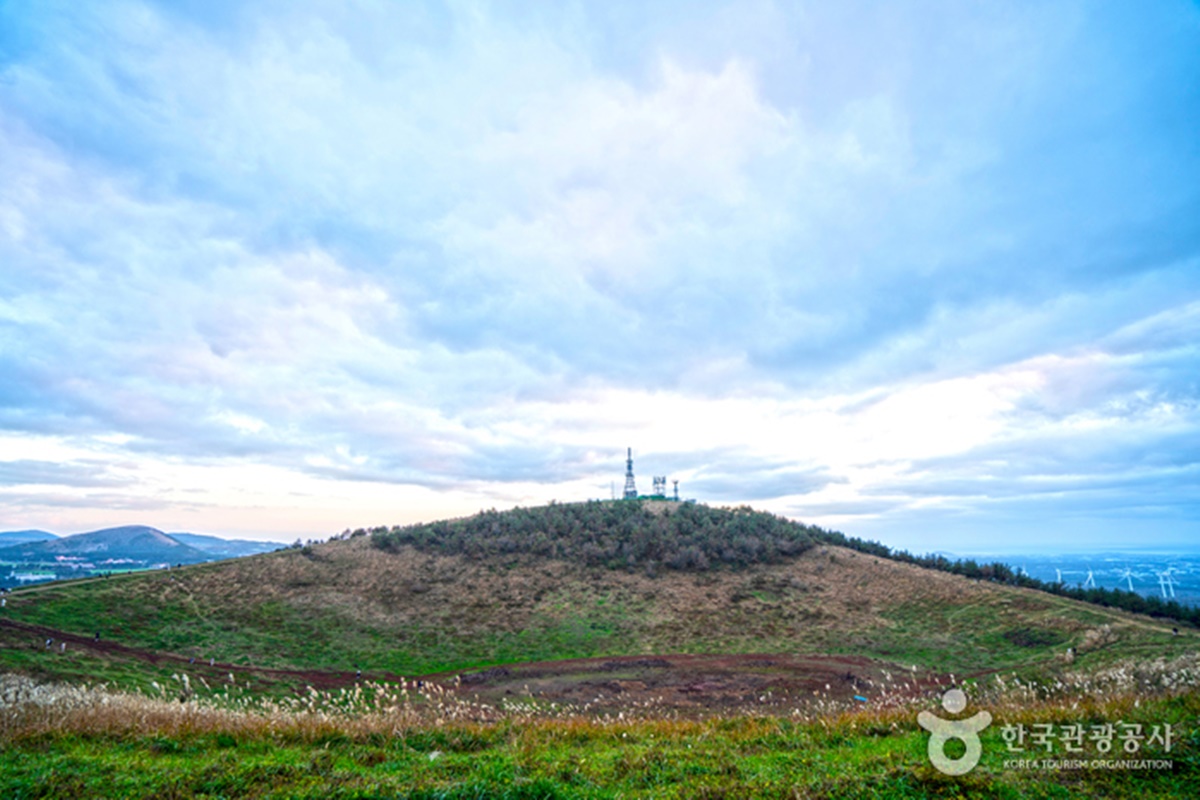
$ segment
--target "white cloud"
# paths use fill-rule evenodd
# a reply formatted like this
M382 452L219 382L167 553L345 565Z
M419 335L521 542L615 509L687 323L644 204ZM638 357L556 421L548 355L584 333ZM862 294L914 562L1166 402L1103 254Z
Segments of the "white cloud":
M1197 60L1170 9L1136 16L1057 3L1036 11L974 6L935 16L909 8L701 6L682 20L666 12L584 4L565 10L462 4L192 8L126 2L73 7L71 15L14 5L0 40L0 337L1 459L53 478L34 462L121 461L122 487L44 487L6 497L34 522L68 506L99 519L102 504L179 512L179 528L225 509L239 533L265 524L301 490L309 519L339 529L367 510L393 519L603 491L627 444L688 480L730 495L744 490L769 507L825 509L826 519L884 519L887 509L960 508L980 490L960 464L1003 449L1004 467L1038 473L1038 452L1106 438L1172 442L1196 428L1197 168L1191 130L1172 115L1193 105ZM1075 463L1086 482L1141 467L1118 464L1140 451L1130 444L1103 464ZM1152 64L1136 55L1143 43L1164 41Z

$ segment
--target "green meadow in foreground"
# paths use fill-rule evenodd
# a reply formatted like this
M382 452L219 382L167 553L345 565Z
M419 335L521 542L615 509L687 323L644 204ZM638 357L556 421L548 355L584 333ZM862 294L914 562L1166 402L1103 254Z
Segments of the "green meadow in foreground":
M0 787L4 797L363 798L873 797L1194 797L1200 782L1200 675L1195 658L1139 672L1118 668L1068 684L1041 686L997 679L967 686L974 707L990 709L996 720L982 735L983 758L968 774L950 778L932 767L926 755L928 736L914 724L918 709L937 710L936 700L897 694L870 708L808 710L787 716L738 714L699 720L663 719L644 713L622 718L586 716L525 701L492 708L444 694L370 683L335 693L311 692L288 702L257 702L230 694L187 703L70 687L41 686L11 677L2 684L6 712L0 730ZM1053 753L1009 753L1003 727L1077 723L1141 725L1145 737L1156 727L1173 726L1171 746L1142 739L1136 754L1123 754L1119 738L1108 756L1086 742L1080 760L1137 759L1143 769L1022 769L1012 759L1068 758L1060 742Z

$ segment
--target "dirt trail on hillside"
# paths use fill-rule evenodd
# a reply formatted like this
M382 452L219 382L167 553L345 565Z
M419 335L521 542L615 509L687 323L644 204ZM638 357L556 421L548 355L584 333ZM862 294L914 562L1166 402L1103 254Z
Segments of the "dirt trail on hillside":
M256 675L266 679L289 679L321 689L333 689L354 684L357 673L349 672L280 669L248 665L242 665L200 658L193 658L128 646L105 639L70 633L43 626L18 622L0 618L0 627L32 634L30 647L45 648L44 642L48 639L54 640L49 649L56 652L64 641L70 650L79 650L90 653L139 661L158 666L177 667L210 680L225 681L229 674L252 676Z

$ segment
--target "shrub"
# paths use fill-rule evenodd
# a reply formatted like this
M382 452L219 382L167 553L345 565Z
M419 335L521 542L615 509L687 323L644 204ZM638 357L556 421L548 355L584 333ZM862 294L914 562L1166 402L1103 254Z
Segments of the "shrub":
M759 563L773 563L799 554L813 546L813 528L746 507L727 509L689 503L652 508L639 501L591 502L516 509L502 513L491 509L463 519L372 530L373 546L392 552L408 545L422 551L464 555L475 558L517 554L578 560L588 565L647 570L648 574L659 567L683 571L704 571L718 565L736 569Z

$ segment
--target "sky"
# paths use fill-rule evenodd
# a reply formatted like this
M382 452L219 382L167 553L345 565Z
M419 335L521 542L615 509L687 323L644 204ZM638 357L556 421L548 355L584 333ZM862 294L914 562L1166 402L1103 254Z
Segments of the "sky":
M643 492L656 474L679 480L681 495L715 505L747 505L917 552L1190 547L1200 542L1200 11L1196 2L663 2L512 2L0 0L0 529L40 528L63 534L122 524L285 541L526 505L609 497L622 487L627 446Z

